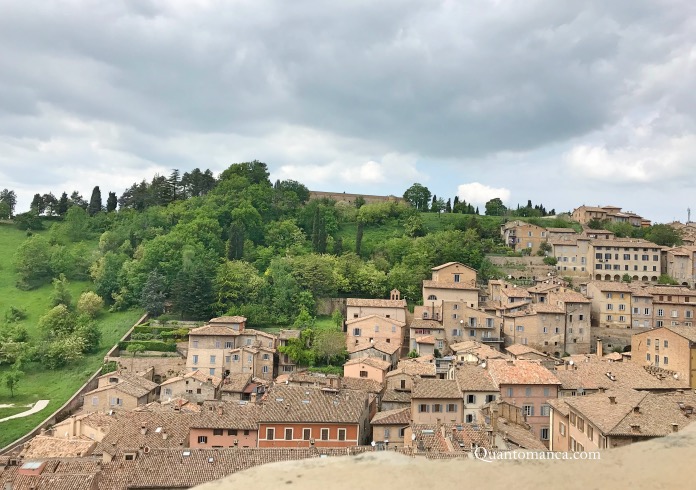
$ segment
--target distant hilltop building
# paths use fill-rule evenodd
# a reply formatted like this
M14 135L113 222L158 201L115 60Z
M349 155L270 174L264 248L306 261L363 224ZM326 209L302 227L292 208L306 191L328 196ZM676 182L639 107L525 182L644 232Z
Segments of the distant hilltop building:
M594 219L601 221L606 220L619 223L625 222L637 227L647 227L651 225L651 221L629 211L622 211L620 207L612 206L594 207L582 205L572 212L572 219L582 224L586 224Z
M392 196L394 195L383 196L363 194L353 194L349 193L316 191L310 191L310 200L315 199L330 199L339 202L343 201L353 205L357 197L362 197L365 201L366 204L381 202L388 202L392 201L397 202L406 202L402 197Z

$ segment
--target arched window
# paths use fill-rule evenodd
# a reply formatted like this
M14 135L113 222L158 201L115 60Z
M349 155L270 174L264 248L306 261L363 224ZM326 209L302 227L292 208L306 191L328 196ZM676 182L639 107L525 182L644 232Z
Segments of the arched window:
M429 295L427 299L430 301L437 300L437 297L434 295Z

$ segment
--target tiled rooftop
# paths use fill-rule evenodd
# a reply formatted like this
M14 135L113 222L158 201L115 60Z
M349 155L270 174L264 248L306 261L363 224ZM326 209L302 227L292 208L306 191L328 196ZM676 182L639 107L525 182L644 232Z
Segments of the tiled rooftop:
M410 408L400 408L398 409L378 412L374 415L371 421L371 425L409 425L411 420L411 413Z
M502 360L492 359L488 361L488 369L495 383L499 386L504 384L521 385L560 385L560 381L547 369L538 362L529 360Z
M471 364L463 364L456 367L454 373L460 390L463 392L482 391L480 392L499 391L488 370L477 365Z
M402 299L398 300L382 299L371 299L351 298L346 299L346 305L349 307L370 307L393 308L405 308L407 304L406 300Z
M329 391L320 388L285 385L275 385L265 394L259 419L260 423L285 422L328 423L332 422L351 423L358 423L362 414L366 408L368 394L364 392L351 390Z
M412 393L412 399L462 399L463 397L456 380L434 379L419 379L414 382Z

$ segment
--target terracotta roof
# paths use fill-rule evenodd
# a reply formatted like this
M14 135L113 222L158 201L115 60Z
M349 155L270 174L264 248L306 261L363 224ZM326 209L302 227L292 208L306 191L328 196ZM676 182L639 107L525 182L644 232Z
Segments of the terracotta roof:
M546 303L537 303L530 306L536 313L547 314L565 314L565 309L555 305Z
M376 394L382 392L383 386L377 381L372 379L344 377L341 380L341 388L344 390L348 390L361 391Z
M388 370L391 365L390 362L375 358L365 357L348 360L343 366L348 366L358 364L362 364L370 366L384 371Z
M114 377L119 378L119 383L107 384L107 385L85 393L85 397L113 389L134 397L139 398L147 395L156 389L160 385L139 376L128 374L119 374L109 373Z
M623 357L621 353L613 352L611 353L603 356L602 359L604 359L612 361L622 361Z
M435 342L435 337L431 335L426 336L416 337L416 343L423 344L434 344Z
M402 299L398 300L382 299L371 299L351 298L346 299L346 305L349 307L370 307L393 308L405 308L407 305L406 300Z
M653 296L658 295L675 295L696 296L696 291L690 289L683 286L649 286L645 288L646 292L653 295Z
M586 297L580 293L573 291L566 291L564 292L552 293L550 296L550 301L560 301L564 303L590 303L591 301Z
M406 323L395 319L389 318L384 317L380 315L372 314L374 315L369 315L362 317L355 318L345 321L346 325L352 325L352 324L364 322L364 321L376 318L382 320L383 322L393 324L397 326L402 326L402 327L406 325Z
M252 430L258 430L258 421L261 408L258 404L236 401L217 403L206 405L199 415L192 418L188 425L192 428L198 428Z
M546 368L537 361L525 360L504 360L490 359L488 363L487 367L495 383L499 386L504 384L521 385L561 385L560 381Z
M687 414L686 406L696 407L696 395L691 391L682 393L673 393L657 394L649 393L638 403L639 411L631 410L609 433L614 436L623 435L634 437L637 431L640 436L655 437L666 436L674 431L674 423L679 431L696 420L696 414Z
M455 282L441 282L430 280L423 280L423 288L440 289L449 289L472 290L478 290L479 288L474 284L470 282L469 283L465 282L453 283Z
M505 348L510 353L515 356L519 356L531 353L540 355L544 357L548 357L547 355L527 345L517 344L513 344Z
M448 262L432 268L430 269L433 271L438 271L447 267L454 265L458 265L462 267L473 271L476 272L476 270L470 267L459 262Z
M624 247L629 247L652 248L659 249L661 246L643 239L636 239L615 238L611 239L595 239L591 241L592 245L597 246ZM595 232L599 232L599 230L591 230ZM591 231L586 232L591 234Z
M674 326L667 326L664 327L686 339L692 342L696 342L696 330L694 327Z
M444 329L443 325L438 322L439 321L416 318L411 322L410 328L414 329Z
M456 367L454 374L460 390L463 393L472 391L479 392L498 391L498 388L487 370L477 365L471 364L463 364Z
M561 389L597 389L601 388L612 389L616 388L642 390L661 390L685 388L689 387L689 380L677 379L669 375L653 375L638 363L632 362L620 362L608 363L596 357L585 357L584 361L576 362L571 366L567 365L557 367L554 373L562 384Z
M449 345L450 349L458 355L465 353L471 354L475 356L480 360L491 359L507 359L509 356L492 348L489 346L479 342L471 340L467 340Z
M398 351L402 347L397 343L388 343L384 341L378 341L371 343L366 341L357 344L353 344L348 347L349 353L353 353L372 348L380 352L391 355Z
M247 318L242 316L224 316L220 317L214 318L209 321L209 323L242 323L247 321Z
M572 409L578 412L586 418L604 434L608 433L622 421L648 394L629 389L614 389L603 393L599 393L578 397L565 397L564 399L567 405ZM612 403L610 397L614 397L615 403Z
M106 435L97 445L95 453L100 454L104 452L111 454L116 450L121 450L125 448L134 449L146 446L153 448L163 447L178 448L187 444L190 423L198 414L152 410L144 407L133 411L115 411L113 416L115 420L111 425ZM145 435L141 431L143 426L145 426Z
M311 387L301 387L290 385L275 385L265 394L259 421L263 423L284 422L325 423L358 423L367 406L367 393L353 390L328 391Z
M219 387L222 382L222 378L207 374L199 370L195 370L184 375L168 379L159 385L164 386L170 384L174 382L181 381L187 379L193 379L201 383L211 383L215 388Z
M385 390L381 398L382 403L401 403L410 405L411 399L411 392L399 390L389 389L390 390Z
M547 231L551 233L562 233L575 234L577 233L575 229L571 228L559 228L549 227L551 228L546 228Z
M588 281L588 287L591 285L596 288L600 291L607 292L618 292L631 293L632 289L628 284L619 282L607 281Z
M225 392L242 392L247 385L251 382L252 375L248 373L236 373L234 374L230 374L223 382L221 389Z
M396 369L387 373L387 377L400 373L415 376L415 375L424 376L429 376L434 377L436 374L436 367L434 363L426 363L420 362L410 359L405 359L398 362Z
M530 430L520 425L509 422L506 418L499 417L497 421L497 432L505 439L521 448L529 450L538 450L545 451L549 449L538 439L534 435Z
M562 415L567 417L569 415L570 411L568 406L565 402L565 398L556 398L554 399L550 399L545 402L552 407Z
M371 421L371 425L409 425L411 420L411 413L410 408L400 408L398 409L378 412L374 415Z
M237 336L241 333L232 329L232 328L220 325L204 325L204 326L190 330L189 332L189 336Z
M434 379L419 379L414 382L412 393L412 398L415 399L429 398L434 399L462 399L462 393L459 388L456 380Z
M25 444L20 456L26 459L34 459L78 457L89 455L95 447L95 443L92 439L82 438L69 439L40 435L33 438Z
M514 287L512 288L505 288L500 290L501 294L503 294L508 297L521 298L528 298L532 296L527 289L523 288Z

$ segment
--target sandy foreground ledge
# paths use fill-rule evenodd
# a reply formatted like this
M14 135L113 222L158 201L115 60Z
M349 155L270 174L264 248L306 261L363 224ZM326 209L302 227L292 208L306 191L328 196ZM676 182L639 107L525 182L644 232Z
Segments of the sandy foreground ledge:
M696 458L696 424L680 433L657 439L603 452L599 461L537 461L529 460L484 462L473 460L428 460L422 457L412 458L398 454L381 452L342 458L324 458L264 465L231 475L225 479L198 486L196 490L218 490L234 488L286 489L297 488L312 490L379 488L383 490L409 489L417 485L442 485L471 488L498 488L517 489L550 488L579 489L624 488L653 490L663 488L677 489L696 488L692 474Z

